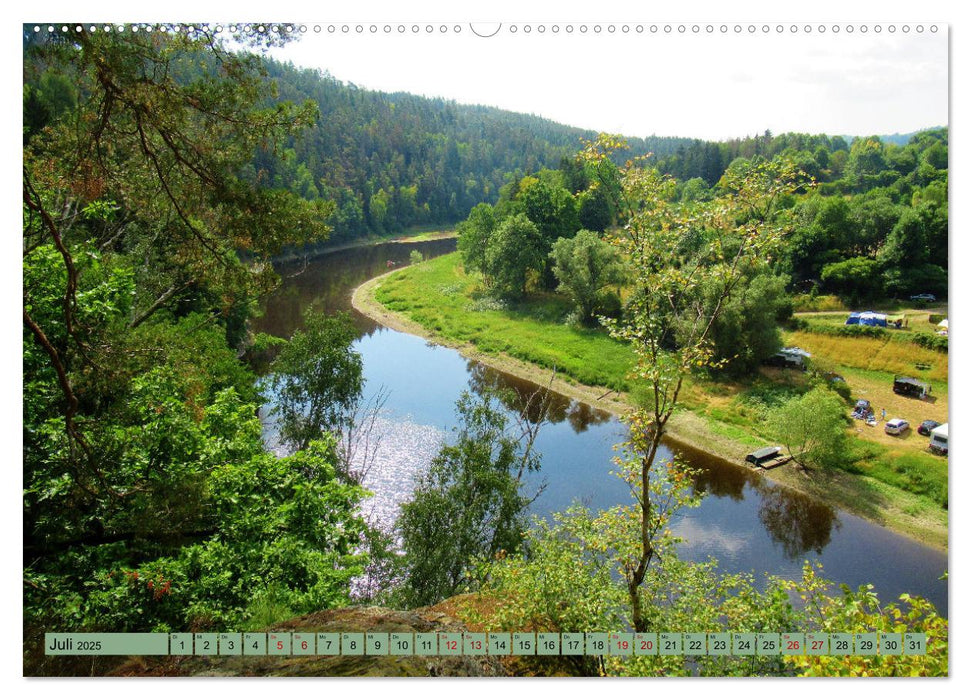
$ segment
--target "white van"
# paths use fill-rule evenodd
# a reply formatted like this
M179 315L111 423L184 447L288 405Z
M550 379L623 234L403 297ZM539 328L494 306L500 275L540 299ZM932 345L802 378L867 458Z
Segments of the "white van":
M946 423L933 429L930 434L930 438L929 449L936 454L948 455L948 424Z

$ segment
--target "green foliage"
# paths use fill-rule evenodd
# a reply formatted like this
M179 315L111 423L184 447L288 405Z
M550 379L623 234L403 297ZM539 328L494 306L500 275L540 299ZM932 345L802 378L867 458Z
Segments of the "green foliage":
M275 411L279 417L279 430L282 441L298 449L304 449L314 440L320 439L324 432L346 430L350 427L351 415L360 398L363 386L363 366L360 354L351 348L357 334L348 314L344 313L329 317L308 308L304 315L303 329L295 331L272 364L272 384L275 400Z
M417 265L424 261L424 257L420 251L416 250L412 250L409 255L409 261L411 265Z
M912 341L921 347L944 353L948 353L948 336L943 336L926 332L919 332L912 335Z
M486 273L486 250L490 239L498 224L493 208L487 204L480 204L474 207L467 220L458 225L458 249L460 253L466 270Z
M541 271L545 263L543 253L543 241L537 228L524 214L517 214L502 221L489 239L485 253L485 274L493 289L502 296L517 299L525 295L528 273Z
M818 280L824 265L839 261L843 256L841 252L851 239L854 225L850 217L850 207L847 201L838 197L822 197L817 194L801 203L796 210L797 224L787 242L785 260L794 281L799 284L806 280Z
M802 394L801 388L793 385L767 381L762 379L756 381L741 394L737 397L737 402L750 409L761 419L765 419L771 411L779 408L793 398Z
M820 278L827 290L837 294L853 306L879 298L883 296L882 284L879 276L880 264L875 260L863 257L855 257L835 263L829 263L823 266Z
M592 515L579 505L574 505L564 513L553 514L551 522L537 519L528 534L529 544L525 551L482 562L476 575L483 581L481 594L503 602L485 622L492 628L514 631L527 629L562 632L608 632L623 628L625 596L613 579L613 563L608 553L610 543L605 541Z
M238 251L263 259L278 252L285 243L318 241L330 231L324 222L333 209L326 201L309 202L282 191L254 187L240 178L240 172L259 147L268 147L310 124L317 116L316 106L281 103L265 108L257 105L269 88L257 57L233 51L206 28L190 33L131 33L79 32L74 43L34 34L25 46L25 82L29 83L53 69L75 84L79 98L71 114L65 113L31 138L24 155L28 207L35 216L68 200L85 215L86 234L101 248L134 254L145 265L137 267L141 313L155 313L157 303L170 305L200 289L214 294L216 308L224 313L241 298L273 283L270 266L244 265ZM97 209L97 202L111 203L112 217ZM50 232L50 221L40 216L44 224L36 233Z
M778 324L786 322L791 313L791 304L785 292L785 279L769 274L759 274L749 280L744 280L725 303L711 330L714 357L720 365L718 369L732 376L741 376L753 373L761 362L775 353L782 347L782 339ZM717 288L708 288L705 293L710 294L717 293Z
M931 292L941 296L946 296L948 288L947 283L948 277L946 268L930 263L916 265L897 268L889 268L884 271L884 285L889 293L901 297L916 292L922 293Z
M24 615L30 656L37 630L133 631L222 628L244 624L252 606L302 612L347 602L350 578L362 571L365 557L357 553L364 525L355 513L364 492L337 479L338 460L330 437L282 460L265 451L256 407L262 403L253 374L235 353L258 294L276 281L267 259L284 246L322 239L330 206L261 187L245 179L246 166L257 147L271 149L314 119L315 108L263 104L270 92L256 57L231 50L202 26L195 33L75 33L70 41L29 33L24 42L25 119L23 248L24 384Z
M948 243L947 208L931 201L905 210L883 243L879 251L878 258L886 270L888 290L899 295L922 292L931 292L942 295L946 294L946 275Z
M886 340L893 337L893 332L884 327L876 326L868 326L856 324L850 325L836 325L820 323L815 323L811 321L807 321L801 329L813 333L825 335L852 338L856 337L863 338L872 338Z
M830 594L831 584L818 576L815 569L806 562L801 582L787 584L787 588L796 592L804 603L805 628L825 633L872 633L876 632L923 633L927 635L927 652L922 655L905 653L898 655L840 655L836 654L794 657L790 660L798 675L832 677L845 676L913 676L948 677L948 621L940 616L931 604L924 599L906 594L900 595L900 603L881 604L871 585L862 586L855 591L841 585L841 595Z
M649 571L667 546L666 524L674 511L693 502L685 490L687 474L676 462L657 463L658 451L666 426L678 404L685 380L692 371L717 368L724 363L714 357L712 330L746 278L775 255L789 226L783 203L801 184L802 176L790 159L760 159L734 161L719 181L720 196L708 202L682 205L673 201L677 182L654 169L629 165L621 171L621 197L629 216L621 232L611 238L631 266L634 294L621 321L609 325L613 336L631 344L637 360L630 377L643 383L649 401L627 417L631 435L620 463L621 473L635 498L636 506L620 507L615 513L618 524L613 539L618 550L619 572L626 582L631 608L631 625L635 631L645 631L649 625L642 587ZM620 139L602 134L596 143L588 143L583 155L595 169L606 163L607 155L623 145ZM774 318L779 309L769 309Z
M946 131L936 130L915 135L908 143L900 145L874 137L855 139L849 151L831 152L828 165L832 166L838 155L847 162L841 179L832 167L819 171L818 178L828 182L819 188L818 194L796 205L797 225L781 260L797 288L803 291L822 280L823 284L854 304L878 297L883 288L897 296L920 292L947 293L947 168L941 154L946 152Z
M593 320L594 312L606 297L606 288L611 285L619 285L623 280L623 272L619 256L614 248L592 231L580 230L573 238L559 238L554 244L550 256L554 263L553 271L559 283L558 291L568 294L576 305L582 321L588 324Z
M851 403L852 390L848 383L844 380L837 380L833 378L824 377L824 381L826 381L828 388L835 392L847 404Z
M464 274L456 253L432 259L415 271L403 271L387 278L374 292L376 300L386 307L407 317L447 339L472 344L482 352L508 355L550 370L584 384L626 391L632 387L627 377L633 358L629 347L613 339L604 330L578 327L563 322L570 309L568 302L560 296L534 295L522 302L514 303L480 295L478 277Z
M363 558L354 553L365 525L353 512L365 492L337 481L333 441L312 444L309 450L281 460L263 452L260 427L253 404L242 403L232 388L221 391L199 417L178 398L182 386L170 370L160 369L136 380L130 426L116 426L101 448L103 471L112 474L112 486L121 496L93 509L91 503L68 519L66 509L77 508L78 492L55 471L44 483L36 471L24 499L39 510L29 543L36 556L24 576L34 584L24 590L28 619L47 620L64 629L139 631L158 629L222 628L242 622L255 593L269 587L295 610L306 612L347 602L349 579L362 570ZM53 463L68 458L52 431L46 445ZM102 534L87 534L91 522L98 522Z
M831 295L819 295L815 286L814 286L809 294L801 294L793 296L793 309L795 313L803 312L826 311L842 311L847 309L844 304L838 297Z
M824 388L817 387L801 396L792 399L770 413L768 419L770 432L780 440L797 463L806 467L813 466L832 468L847 460L846 408L838 396Z
M315 70L302 69L269 60L266 71L278 86L279 99L299 103L311 99L327 117L291 146L293 157L271 152L260 153L250 167L252 177L303 196L312 196L315 188L321 198L337 202L337 210L330 220L335 239L344 242L370 234L401 230L413 225L433 225L461 221L480 203L496 204L510 173L519 181L525 174L556 167L564 159L571 161L580 137L592 138L593 132L557 124L542 118L481 106L460 105L441 98L428 98L402 93L388 94L361 88ZM654 137L631 140L633 154L672 153L686 139ZM571 178L567 192L571 196L583 190L582 175ZM579 226L557 235L571 235Z
M557 238L573 236L579 228L576 200L570 192L560 184L560 178L555 171L543 171L536 177L528 176L520 182L517 198L521 204L522 211L537 228L548 248Z
M456 404L460 422L455 442L444 446L428 468L418 479L412 499L403 505L397 526L405 553L405 572L401 597L408 606L428 605L455 594L471 583L473 562L517 551L522 543L526 509L531 499L523 494L523 478L529 472L539 469L540 457L532 447L538 425L527 426L525 434L514 436L500 402L488 393L480 400L465 392Z
M948 461L927 451L907 452L871 442L855 440L850 443L852 448L848 454L849 462L843 466L847 471L867 476L911 494L924 497L937 507L947 510L949 505L948 488Z
M349 604L349 580L363 572L366 557L356 552L366 531L364 521L354 512L366 492L338 479L338 459L333 438L310 444L309 448L281 460L265 453L247 463L229 463L216 470L210 478L214 520L218 523L219 535L200 545L184 549L173 563L184 571L189 614L205 619L218 629L247 614L255 584L262 596L273 595L299 614Z
M947 209L933 203L924 203L915 208L906 209L887 237L880 249L879 260L887 268L905 269L927 263L947 266Z
M771 577L760 586L751 574L720 574L714 561L703 563L684 562L669 554L658 567L653 568L644 582L644 613L649 631L686 632L774 632L779 630L826 633L925 632L928 640L928 655L873 656L851 655L796 656L676 655L586 657L581 660L580 673L613 676L780 676L947 675L948 624L926 600L903 594L899 604L881 605L870 585L853 592L843 585L841 593L833 594L834 585L820 577L818 568L805 564L802 579L794 581ZM565 513L553 515L552 523L538 521L530 532L524 553L484 562L478 570L483 583L475 609L465 613L471 621L488 629L554 631L610 631L632 627L625 603L626 593L623 579L609 573L617 542L616 519L605 512L595 515L576 505Z
M889 171L889 165L884 144L878 137L869 137L854 140L851 146L846 171L846 178L851 187L856 191L864 191L880 185L890 184L895 178L894 174Z
M603 233L612 224L614 216L613 208L609 198L602 187L596 187L580 193L577 199L578 206L577 211L578 224L584 229Z

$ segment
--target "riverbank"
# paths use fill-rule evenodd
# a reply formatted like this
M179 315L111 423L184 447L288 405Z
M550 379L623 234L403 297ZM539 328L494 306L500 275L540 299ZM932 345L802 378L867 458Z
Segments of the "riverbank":
M332 253L358 248L390 243L401 244L408 244L453 238L457 238L457 232L454 228L446 229L433 228L433 229L418 229L409 233L393 235L370 235L347 242L336 244L327 244L304 251L282 253L272 258L273 264L284 266L307 262Z
M771 481L792 488L941 551L948 550L947 512L928 507L927 500L903 491L866 476L841 472L805 474L787 465L762 474ZM419 336L457 350L464 356L510 374L543 385L550 383L551 370L492 348L487 352L473 342L455 340L435 331L400 313L390 310L375 298L376 293L390 276L412 268L404 268L371 279L354 290L351 303L357 310L389 328ZM734 426L721 423L708 416L683 410L673 416L668 428L668 436L673 440L745 468L744 457L753 447L753 438ZM632 407L631 397L624 392L603 386L581 383L559 373L552 381L552 390L616 415L622 415Z

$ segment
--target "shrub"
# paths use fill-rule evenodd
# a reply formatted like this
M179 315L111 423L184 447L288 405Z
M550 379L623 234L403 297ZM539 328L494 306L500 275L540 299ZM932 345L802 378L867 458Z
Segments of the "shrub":
M803 294L794 296L792 300L794 312L827 311L842 311L847 309L839 298L833 295L822 295Z
M928 349L944 353L948 353L948 337L925 332L919 332L914 334L913 338L913 342L919 346Z

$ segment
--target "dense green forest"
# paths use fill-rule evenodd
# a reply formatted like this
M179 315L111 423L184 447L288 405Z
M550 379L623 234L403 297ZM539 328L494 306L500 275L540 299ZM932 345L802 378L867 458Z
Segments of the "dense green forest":
M785 159L807 177L806 185L786 198L783 206L792 220L792 231L770 270L783 284L762 300L790 293L835 294L851 305L924 292L946 297L948 248L947 162L947 129L937 129L913 134L906 145L887 144L877 137L856 138L849 145L842 137L796 134L766 135L723 143L696 142L664 158L650 158L647 162L672 179L665 197L683 206L700 206L723 194L726 178L754 163ZM566 269L562 254L550 255L558 239L570 240L581 229L603 232L617 224L618 170L613 160L598 173L574 160L563 160L557 170L544 169L513 180L501 189L496 205L480 204L460 227L460 248L470 269L482 271L501 294L524 294L528 270L538 273L547 289L556 287L555 266ZM518 226L518 239L502 249L494 232L515 215L521 215L536 228L535 234ZM594 309L589 299L580 311L590 320ZM501 256L504 249L515 255L516 265ZM492 265L487 260L488 241L492 240ZM616 312L618 299L606 300ZM518 268L516 281L507 281ZM752 308L747 315L757 324Z
M25 660L34 671L46 662L35 654L44 631L210 630L264 628L282 618L351 603L352 581L369 570L385 571L385 584L407 582L389 601L427 602L472 580L487 580L495 596L518 596L516 566L527 581L542 568L562 572L557 589L589 625L624 624L625 607L634 605L636 628L683 622L683 609L643 605L613 584L599 547L632 520L622 511L603 522L579 515L532 534L534 559L525 560L524 498L512 473L533 470L536 455L509 438L494 399L461 402L459 441L440 452L402 522L411 551L402 556L363 520L358 507L365 495L340 439L354 427L361 394L361 366L347 318L309 315L290 340L251 337L247 325L262 297L279 283L271 261L282 252L427 224L459 223L461 254L501 297L559 290L575 299L579 324L603 317L639 319L638 305L614 289L624 281L664 272L669 291L679 284L671 267L606 252L603 234L629 224L618 203L630 192L687 230L694 210L708 216L722 203L736 220L718 223L738 250L737 226L793 224L784 246L749 250L730 283L747 285L754 308L728 304L715 276L693 289L695 302L725 310L683 363L722 369L708 354L708 340L765 347L742 320L783 318L787 290L828 291L864 299L916 291L944 293L947 285L947 131L918 133L901 147L878 139L766 134L723 144L653 137L575 157L591 133L528 116L407 95L372 92L228 48L212 32L38 35L25 28L23 112L23 476ZM696 607L711 585L743 589L745 621L769 607L780 630L798 616L784 601L784 583L758 593L744 580L726 583L708 568L681 567L672 554L670 569L644 565L631 587L668 595L672 581L687 581L683 599ZM452 555L428 521L451 514L469 468L484 474L497 500L483 504L478 524L498 523L455 544L458 554L440 571L418 567L421 551ZM254 369L241 358L272 346L288 457L266 450L257 411L264 399ZM685 261L704 249L706 264L718 258L701 236L670 248ZM657 335L655 349L671 350L686 336L674 323ZM754 216L739 197L772 198L771 216ZM529 607L507 609L511 623L522 624L546 601L528 601ZM626 158L648 153L660 171L622 166ZM788 177L786 189L773 190L772 167ZM255 33L244 38L255 46L283 39ZM619 541L629 559L644 542ZM609 601L609 614L596 617L598 600ZM585 542L583 551L560 551L569 542ZM636 225L647 231L655 221L642 217ZM683 480L675 493L689 505ZM633 187L625 172L647 179ZM724 592L726 607L740 600Z
M554 167L577 152L581 138L591 139L596 133L558 124L542 118L481 106L460 105L440 98L427 98L404 93L381 93L346 84L324 73L271 61L267 65L269 76L277 83L280 99L296 102L311 100L319 106L321 118L315 127L291 142L282 154L261 153L254 161L253 177L311 199L322 198L334 201L338 207L331 221L335 241L344 241L365 235L399 231L409 226L453 224L467 216L471 208L481 202L495 203L501 187L517 175ZM690 139L666 137L632 138L631 154L669 154L690 143Z

